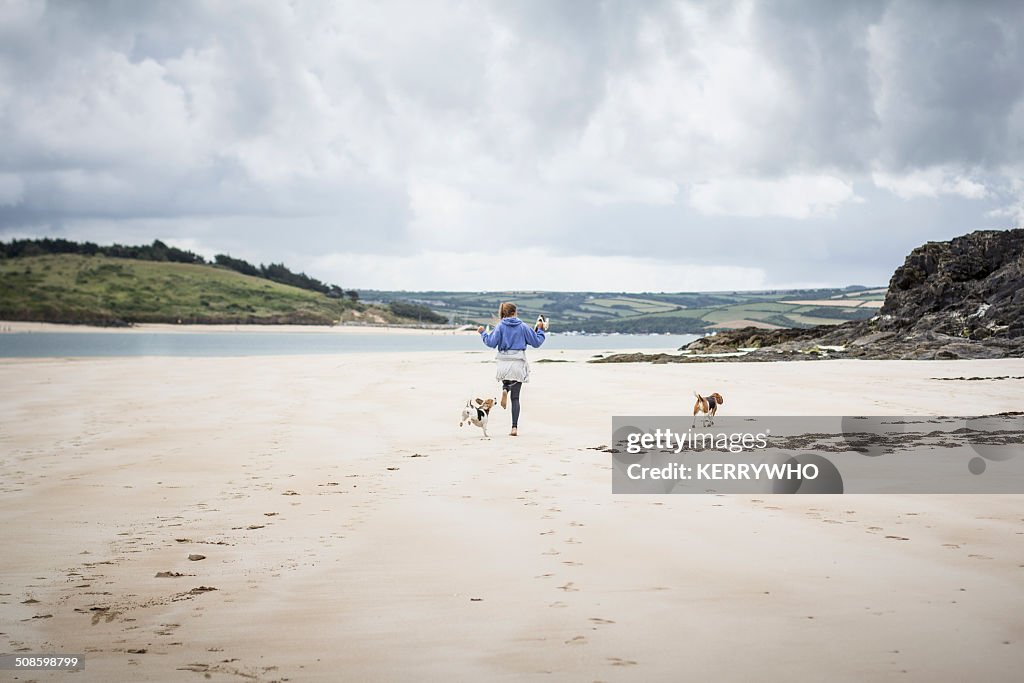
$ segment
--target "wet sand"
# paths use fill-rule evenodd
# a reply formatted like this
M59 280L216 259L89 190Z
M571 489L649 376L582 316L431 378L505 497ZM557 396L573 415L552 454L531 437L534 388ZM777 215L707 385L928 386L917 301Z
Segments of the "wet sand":
M545 349L531 356L572 362L533 365L531 383L524 387L520 437L508 438L508 412L496 412L489 441L475 428L457 426L461 407L470 396L496 396L490 353L470 345L466 353L364 354L306 357L41 359L0 361L0 514L8 551L0 562L0 648L9 653L86 653L83 673L4 672L21 680L172 681L503 680L644 681L657 680L1017 680L1024 658L1024 496L611 496L609 455L593 449L608 442L612 414L685 414L694 388L720 391L731 414L979 414L1022 409L1024 380L944 381L936 378L1022 376L1024 361L901 362L850 361L677 365L587 365L591 352Z

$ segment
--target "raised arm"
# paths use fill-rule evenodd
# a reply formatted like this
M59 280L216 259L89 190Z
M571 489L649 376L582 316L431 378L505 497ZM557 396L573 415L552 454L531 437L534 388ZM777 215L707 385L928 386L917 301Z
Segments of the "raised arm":
M480 330L481 338L485 345L491 348L497 347L501 336L499 331L500 325L494 328L489 334L481 326Z
M536 330L527 327L525 330L525 339L529 345L535 348L539 348L544 342L546 338L544 329L540 328Z

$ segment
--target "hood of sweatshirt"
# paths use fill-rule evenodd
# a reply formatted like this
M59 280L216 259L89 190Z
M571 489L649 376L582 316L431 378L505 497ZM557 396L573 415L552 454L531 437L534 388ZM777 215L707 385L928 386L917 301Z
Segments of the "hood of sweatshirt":
M517 317L510 317L501 319L501 324L507 325L513 327L517 326L522 324L522 321Z

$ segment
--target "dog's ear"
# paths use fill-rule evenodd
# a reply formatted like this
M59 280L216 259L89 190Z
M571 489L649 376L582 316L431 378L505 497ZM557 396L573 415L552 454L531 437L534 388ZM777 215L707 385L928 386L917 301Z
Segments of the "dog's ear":
M724 398L718 393L716 393L715 396L717 400L718 403L723 404L724 402Z
M475 401L478 405L482 405L484 401L480 398L476 398Z

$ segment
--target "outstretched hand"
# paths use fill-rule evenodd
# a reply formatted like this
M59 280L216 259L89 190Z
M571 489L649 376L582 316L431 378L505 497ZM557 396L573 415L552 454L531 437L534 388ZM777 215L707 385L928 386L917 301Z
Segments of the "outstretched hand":
M478 333L482 333L485 331L485 327L483 326L478 326L477 331Z

